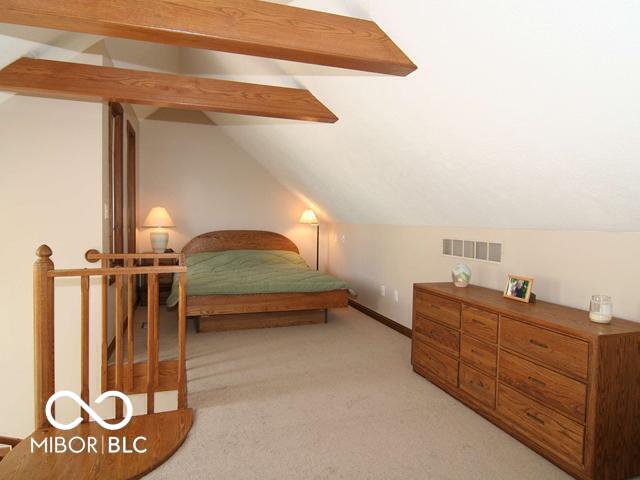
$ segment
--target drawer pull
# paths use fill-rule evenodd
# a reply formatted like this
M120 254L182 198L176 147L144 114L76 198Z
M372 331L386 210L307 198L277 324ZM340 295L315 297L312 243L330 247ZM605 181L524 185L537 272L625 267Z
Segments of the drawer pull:
M526 412L526 415L532 419L533 420L541 424L541 425L545 425L545 424L544 420L540 419L539 417L534 414L530 412Z
M472 323L481 324L479 325L484 325L484 322L483 322L479 320L474 317L474 318L471 319Z
M437 305L431 304L431 308L435 309L436 310L441 310L441 308Z
M529 343L535 346L542 348L548 349L548 345L544 344L533 339L529 339Z
M546 387L546 383L534 377L530 376L528 376L528 379L530 382L538 384L544 387Z

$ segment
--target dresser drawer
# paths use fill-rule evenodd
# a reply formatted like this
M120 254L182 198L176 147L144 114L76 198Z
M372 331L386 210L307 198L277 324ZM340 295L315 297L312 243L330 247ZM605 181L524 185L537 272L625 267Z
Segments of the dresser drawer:
M427 343L431 346L451 355L459 357L460 335L458 331L450 329L440 324L417 315L414 330L414 340Z
M461 338L461 343L460 354L462 359L467 363L491 375L496 375L497 347L478 340L463 334Z
M468 306L463 306L462 313L462 329L464 332L490 342L495 343L497 342L498 323L498 318L497 314L492 313Z
M496 383L495 379L481 373L474 369L463 364L460 365L459 380L460 389L464 391L482 403L492 408L495 408L495 403Z
M435 320L448 325L454 328L460 328L460 319L461 303L419 291L414 291L414 304L416 313L421 314Z
M583 458L584 427L579 424L511 389L500 384L498 387L497 410L500 416L515 429L530 439L556 454L575 464L582 465Z
M500 381L508 384L520 391L539 400L546 405L554 408L574 418L579 421L584 422L586 409L586 385L577 381L509 353L502 351L500 355Z
M501 318L500 345L536 360L542 362L551 367L577 376L583 379L587 378L589 348L589 343L505 317Z
M455 386L458 386L458 361L438 351L419 341L413 341L413 362L423 369L430 373Z

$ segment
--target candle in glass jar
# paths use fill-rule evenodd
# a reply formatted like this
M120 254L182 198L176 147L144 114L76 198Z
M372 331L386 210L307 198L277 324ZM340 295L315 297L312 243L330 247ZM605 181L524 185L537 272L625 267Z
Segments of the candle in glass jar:
M604 295L593 295L591 299L589 317L591 321L598 323L609 323L612 319L612 304L611 297Z

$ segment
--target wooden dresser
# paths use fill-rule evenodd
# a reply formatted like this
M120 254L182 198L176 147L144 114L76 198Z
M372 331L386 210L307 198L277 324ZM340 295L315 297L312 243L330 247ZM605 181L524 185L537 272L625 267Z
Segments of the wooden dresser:
M532 305L503 298L502 292L475 286L457 288L449 283L422 283L414 285L413 312L412 361L414 370L577 478L600 479L621 479L640 474L640 323L614 319L610 325L600 325L589 321L588 312L539 301Z

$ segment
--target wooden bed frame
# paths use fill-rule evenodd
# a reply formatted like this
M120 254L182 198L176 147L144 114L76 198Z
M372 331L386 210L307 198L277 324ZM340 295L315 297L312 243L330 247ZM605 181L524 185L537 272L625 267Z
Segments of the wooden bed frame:
M326 311L330 308L343 308L348 306L348 289L323 292L301 293L297 292L283 293L247 294L221 294L198 296L187 296L187 316L197 317L197 331L219 331L235 329L257 328L318 323L326 321ZM181 253L187 255L195 253L245 249L262 250L284 250L299 253L297 246L288 238L280 234L267 231L241 230L226 230L205 233L194 238L186 244Z

